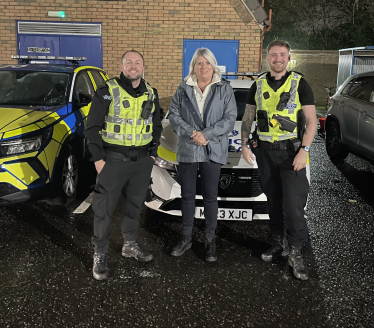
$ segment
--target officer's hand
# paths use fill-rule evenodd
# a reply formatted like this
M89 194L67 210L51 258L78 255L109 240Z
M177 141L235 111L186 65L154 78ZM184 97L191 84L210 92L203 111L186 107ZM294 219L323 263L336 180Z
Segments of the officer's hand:
M201 131L194 131L192 135L191 134L191 138L193 138L193 142L198 145L200 146L202 145L206 145L208 142L204 135Z
M153 156L151 156L153 159L155 162L155 157Z
M253 165L254 165L255 156L254 155L252 151L245 145L246 146L242 146L242 154L243 158L248 164Z
M100 173L102 170L106 162L104 160L100 160L95 162L95 167L98 174L100 174Z
M308 156L308 154L305 150L301 148L295 158L293 162L294 170L297 171L298 171L306 167L307 160Z

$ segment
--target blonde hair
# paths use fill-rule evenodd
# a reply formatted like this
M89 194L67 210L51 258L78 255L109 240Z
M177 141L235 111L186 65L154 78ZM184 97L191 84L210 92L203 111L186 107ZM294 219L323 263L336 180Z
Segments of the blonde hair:
M214 73L221 77L221 73L218 68L217 61L214 55L209 49L205 48L200 48L196 50L190 63L189 69L189 73L185 79L183 80L187 81L190 77L194 75L194 67L196 63L199 56L201 56L205 57L212 67L213 67Z

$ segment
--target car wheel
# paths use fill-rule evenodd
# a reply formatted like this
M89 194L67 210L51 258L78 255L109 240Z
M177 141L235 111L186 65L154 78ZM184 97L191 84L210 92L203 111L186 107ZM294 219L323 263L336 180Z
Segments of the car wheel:
M327 153L331 160L343 160L348 156L349 152L345 146L343 144L341 140L340 128L337 122L333 121L330 121L326 127L326 149Z
M64 205L69 203L75 199L77 193L77 189L79 174L79 163L81 162L77 153L69 144L63 147L59 157L58 161L56 165L56 170L54 178L54 187L53 198L46 201L52 205Z

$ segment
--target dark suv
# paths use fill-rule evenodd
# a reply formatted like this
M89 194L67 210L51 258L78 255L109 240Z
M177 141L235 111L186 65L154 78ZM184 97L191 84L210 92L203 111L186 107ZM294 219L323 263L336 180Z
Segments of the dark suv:
M374 72L368 72L350 76L342 85L330 101L326 119L326 149L331 160L342 160L346 158L350 152L354 153L359 156L374 163Z

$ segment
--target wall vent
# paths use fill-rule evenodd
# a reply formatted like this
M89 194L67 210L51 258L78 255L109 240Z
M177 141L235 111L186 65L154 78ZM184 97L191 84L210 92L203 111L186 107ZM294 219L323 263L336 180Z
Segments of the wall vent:
M101 24L97 24L93 23L89 24L81 23L70 23L62 22L64 23L52 22L38 22L22 21L18 21L18 34L38 34L69 35L75 35L98 36L102 36L102 28Z

